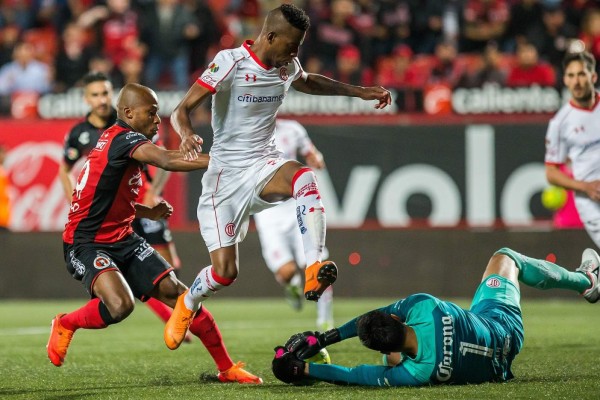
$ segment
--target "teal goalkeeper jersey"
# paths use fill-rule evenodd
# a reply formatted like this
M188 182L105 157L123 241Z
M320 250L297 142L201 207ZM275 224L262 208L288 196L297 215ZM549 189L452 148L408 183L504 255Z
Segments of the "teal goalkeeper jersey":
M430 384L475 383L506 380L513 377L509 367L520 346L516 346L516 352L511 343L511 333L500 323L490 318L467 311L450 302L443 301L427 294L415 294L379 310L397 316L415 331L418 342L418 351L415 359L403 354L403 361L399 366L393 367L366 365L350 368L333 365L310 364L310 376L334 383L376 386L414 386ZM357 336L356 319L350 321L339 328L342 340ZM498 303L489 304L496 312Z

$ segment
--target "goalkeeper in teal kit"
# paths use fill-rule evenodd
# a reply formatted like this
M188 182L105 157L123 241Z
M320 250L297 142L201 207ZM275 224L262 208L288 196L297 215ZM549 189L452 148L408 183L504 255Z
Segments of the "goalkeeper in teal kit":
M523 345L524 333L520 307L519 282L540 289L566 289L580 293L589 303L596 303L600 297L599 265L600 258L594 250L587 249L583 252L581 265L573 272L547 261L528 257L507 248L501 248L491 258L468 311L450 302L443 301L427 294L416 294L358 317L337 328L324 332L306 332L293 335L284 346L276 347L272 367L275 377L287 383L301 383L309 378L332 383L371 386L415 386L437 384L458 384L507 381L512 378L511 364ZM384 353L384 365L362 365L350 368L336 365L308 363L304 361L318 353L320 349L346 339L357 336L365 347Z

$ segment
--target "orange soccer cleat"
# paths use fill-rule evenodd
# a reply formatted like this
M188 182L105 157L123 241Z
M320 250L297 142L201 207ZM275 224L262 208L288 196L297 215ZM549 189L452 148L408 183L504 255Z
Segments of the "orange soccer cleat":
M246 365L242 362L238 362L231 367L225 371L219 372L218 377L219 381L224 382L236 382L242 384L262 384L263 382L262 378L258 377L242 368Z
M187 309L184 302L184 296L189 292L187 290L179 296L175 307L170 318L167 322L164 329L164 339L166 344L169 349L174 350L178 348L184 340L190 325L195 315L195 311Z
M58 367L63 364L68 348L73 336L74 332L63 327L60 323L60 318L66 314L58 314L52 321L50 337L46 347L48 356L51 362Z
M318 301L324 291L336 281L338 270L336 264L332 261L317 262L317 261L305 269L305 285L304 294L306 299L312 301Z

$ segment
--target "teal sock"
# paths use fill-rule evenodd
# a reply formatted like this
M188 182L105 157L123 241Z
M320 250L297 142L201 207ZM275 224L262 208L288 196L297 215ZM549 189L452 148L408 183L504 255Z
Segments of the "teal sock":
M590 288L591 282L587 275L583 273L575 271L569 271L562 267L551 262L544 260L531 258L521 254L508 248L502 248L496 252L507 256L514 260L519 270L519 281L529 286L543 290L558 288L572 290L581 293Z

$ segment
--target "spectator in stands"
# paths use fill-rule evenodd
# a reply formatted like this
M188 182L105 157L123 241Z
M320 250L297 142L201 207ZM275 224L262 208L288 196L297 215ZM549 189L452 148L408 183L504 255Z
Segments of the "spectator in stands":
M566 22L564 10L562 8L561 4L544 4L542 8L542 25L533 25L527 33L527 39L538 50L540 58L548 62L557 69L557 76L562 76L562 61L571 41L577 38L577 29Z
M423 0L425 1L412 2L411 7L412 22L411 25L411 36L410 41L413 49L418 53L422 53L433 54L437 42L443 41L443 16L447 6L449 6L445 0Z
M527 41L527 35L528 31L533 30L542 29L542 6L538 0L522 0L513 3L510 9L510 21L504 39L505 49L514 52L517 44Z
M505 85L507 78L507 71L503 70L501 66L503 54L499 50L497 42L490 41L484 49L482 66L473 72L468 72L464 73L459 82L458 86L471 88L476 87L481 87L488 83L496 84L501 86Z
M461 47L461 52L474 52L483 50L487 42L491 40L500 41L502 38L508 26L509 18L509 9L506 1L500 0L467 0L464 6Z
M583 20L580 38L584 43L586 48L597 60L600 59L600 10L596 9L588 9L585 14ZM596 71L600 70L598 64L596 67Z
M381 0L374 11L375 19L372 34L373 60L380 56L390 54L395 44L400 43L408 44L411 33L410 27L411 17L410 5L408 1L404 0Z
M345 46L357 44L357 35L348 22L354 13L354 3L350 0L333 0L331 4L331 10L330 15L326 19L316 20L310 27L314 30L307 35L307 42L304 47L312 50L323 62L326 70L336 70L336 59L339 49Z
M12 56L15 46L19 40L19 36L20 32L18 27L15 25L10 25L0 29L0 66L4 65L12 60Z
M34 48L30 43L20 42L15 46L13 53L13 60L0 68L0 96L9 96L17 92L35 92L40 94L48 92L51 87L51 72L49 66L36 60L34 54Z
M198 23L199 31L198 35L190 41L190 51L193 56L190 59L190 64L189 71L192 71L192 76L199 76L208 64L207 61L207 54L211 46L217 45L222 35L222 28L219 26L217 18L212 11L206 0L183 0L185 6L189 13L193 14ZM196 74L195 71L203 69Z
M190 41L197 37L200 32L198 23L193 14L176 0L158 0L145 9L141 16L141 40L148 49L145 62L145 84L153 88L160 87L160 78L165 72L169 72L170 81L177 90L187 90L190 83L190 75L189 66L191 53L190 48Z
M2 144L0 144L0 232L8 230L10 223L10 219L11 211L9 179L7 174L4 168L4 164L6 157L6 150Z
M427 84L443 84L452 88L457 86L460 79L464 72L462 67L457 62L457 49L455 44L451 41L444 41L436 44L433 62Z
M88 71L90 61L93 55L92 51L86 44L86 37L85 32L80 26L71 21L65 28L62 35L62 46L54 62L55 69L54 90L57 92L62 92L67 90L72 87L77 86L81 79Z
M14 25L18 27L21 32L34 26L34 13L29 0L4 0L0 2L0 27Z
M405 44L399 44L394 49L390 57L380 62L376 78L377 84L382 86L396 89L400 89L409 87L414 88L422 86L425 83L419 77L419 75L415 68L411 68L411 62L413 57L413 53L410 47Z
M126 76L131 76L134 71L141 69L140 64L145 51L139 40L138 15L131 7L129 0L107 0L106 6L96 6L89 9L80 16L78 23L85 28L95 28L95 47L111 60L115 67L120 70Z
M336 68L332 76L333 79L357 86L373 86L373 74L370 68L361 66L361 53L357 47L349 45L338 50L337 57Z
M506 84L511 87L516 87L529 86L535 84L542 86L554 86L556 82L555 70L547 63L539 60L537 49L531 43L523 43L518 45L516 55L516 64L510 70Z

